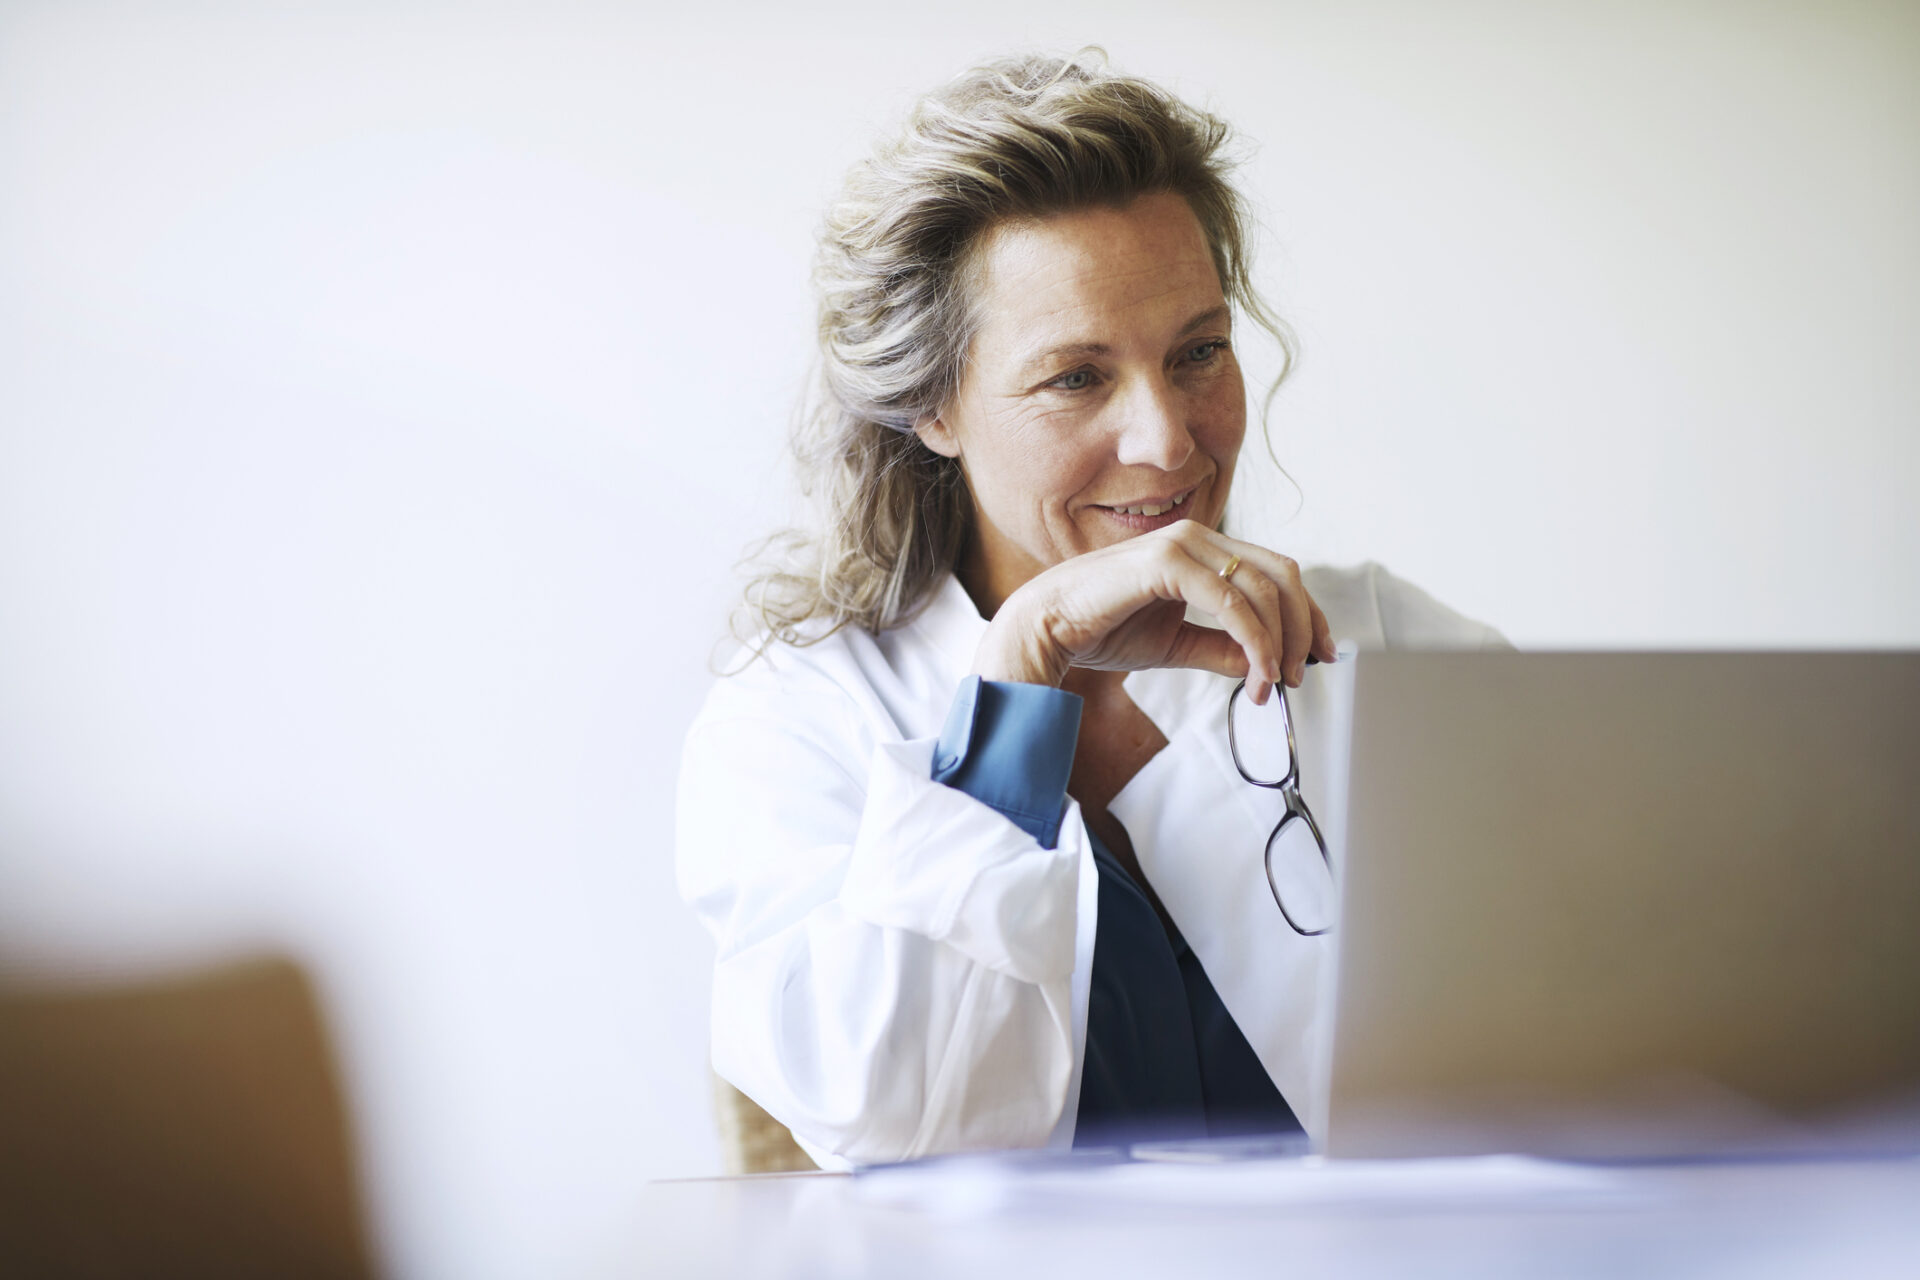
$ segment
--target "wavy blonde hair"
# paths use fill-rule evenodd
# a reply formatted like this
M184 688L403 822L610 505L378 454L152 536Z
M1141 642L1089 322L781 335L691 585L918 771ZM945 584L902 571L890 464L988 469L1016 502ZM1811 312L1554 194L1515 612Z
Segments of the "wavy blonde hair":
M1250 214L1228 178L1230 127L1144 79L1113 73L1097 46L1070 57L1024 56L977 67L916 103L901 130L851 169L820 233L813 277L818 303L819 360L792 437L803 489L819 506L815 529L789 529L762 542L734 632L758 653L774 642L808 645L850 624L877 633L911 620L958 564L972 521L972 501L958 463L925 447L912 428L941 411L956 392L980 317L973 296L976 250L994 224L1102 205L1121 206L1142 195L1172 192L1188 201L1206 236L1226 299L1279 343L1282 364L1262 403L1262 422L1295 357L1293 336L1257 295L1250 280Z

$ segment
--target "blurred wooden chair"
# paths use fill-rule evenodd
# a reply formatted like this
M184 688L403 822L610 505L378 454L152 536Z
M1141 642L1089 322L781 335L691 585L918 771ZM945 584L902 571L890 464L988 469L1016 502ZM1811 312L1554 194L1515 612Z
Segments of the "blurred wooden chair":
M715 1108L726 1172L732 1175L809 1171L818 1167L793 1138L791 1132L730 1083L715 1074L713 1078Z
M301 970L283 960L235 964L186 978L102 990L0 989L0 1272L16 1276L369 1277L375 1273L363 1226L346 1116L315 997Z

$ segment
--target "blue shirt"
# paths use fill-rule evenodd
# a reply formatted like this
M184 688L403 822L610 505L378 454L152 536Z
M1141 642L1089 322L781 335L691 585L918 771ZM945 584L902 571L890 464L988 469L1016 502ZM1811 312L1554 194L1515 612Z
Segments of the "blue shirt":
M1215 991L1202 966L1176 929L1163 925L1146 894L1097 836L1090 835L1099 882L1095 949L1090 988L1086 1047L1074 1144L1099 1145L1130 1141L1298 1131L1302 1128ZM1048 848L1056 847L1083 706L1079 696L1046 686L988 681L972 675L961 684L933 756L933 777L993 807Z

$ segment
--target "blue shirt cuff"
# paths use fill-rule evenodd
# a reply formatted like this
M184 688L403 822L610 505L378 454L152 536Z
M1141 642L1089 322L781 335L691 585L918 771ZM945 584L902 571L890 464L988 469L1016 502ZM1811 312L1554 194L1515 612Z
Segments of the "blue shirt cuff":
M933 778L981 800L1034 837L1045 848L1055 848L1064 811L1083 704L1081 696L1043 685L990 681L973 674L961 683L933 756Z

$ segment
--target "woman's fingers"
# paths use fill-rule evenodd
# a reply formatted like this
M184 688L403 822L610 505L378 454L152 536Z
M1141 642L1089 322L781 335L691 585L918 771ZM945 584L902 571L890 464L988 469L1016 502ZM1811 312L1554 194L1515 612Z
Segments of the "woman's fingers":
M1215 617L1246 654L1248 691L1257 703L1264 703L1272 686L1282 678L1281 653L1270 623L1246 591L1219 573L1221 566L1200 557L1218 553L1218 548L1210 545L1203 548L1178 547L1186 564L1180 565L1182 581L1178 585L1183 598Z
M1243 558L1232 574L1224 579L1226 592L1236 592L1248 602L1256 617L1271 656L1271 666L1266 673L1270 683L1288 679L1289 668L1284 646L1287 633L1284 599L1280 588L1252 560ZM1265 702L1265 692L1258 681L1249 679L1249 691L1257 702ZM1228 557L1219 567L1234 563Z
M1063 561L1016 591L996 613L976 661L1015 672L1010 678L1055 683L1071 665L1119 671L1172 665L1246 676L1248 695L1266 703L1276 683L1300 684L1309 656L1333 661L1334 649L1324 615L1306 591L1296 562L1268 549L1226 537L1194 522L1183 521L1164 531ZM1188 605L1212 615L1224 631L1185 625L1179 614Z
M1311 603L1311 612L1313 623L1313 644L1311 652L1319 661L1329 663L1337 661L1337 647L1331 635L1330 626L1324 614L1317 603Z
M1288 685L1296 687L1303 681L1306 659L1312 651L1315 637L1314 614L1316 607L1302 583L1297 563L1293 559L1252 544L1235 544L1235 550L1244 559L1233 580L1263 605L1263 617L1270 617L1269 623L1280 658L1283 677Z
M1297 687L1304 678L1305 663L1310 655L1333 661L1334 649L1325 617L1304 586L1296 561L1266 548L1228 538L1197 526L1184 544L1190 556L1218 579L1223 568L1233 564L1231 579L1221 581L1225 592L1202 586L1224 600L1229 590L1246 601L1264 634L1263 652L1271 655L1271 680ZM1250 674L1249 693L1264 702L1264 690L1259 688ZM1215 612L1206 599L1188 596L1198 607ZM1248 661L1257 672L1263 667L1251 648ZM1216 612L1224 625L1228 619Z
M1259 683L1254 673L1249 671L1245 648L1226 631L1182 621L1167 659L1167 666L1198 669L1229 677L1247 677L1250 696Z

